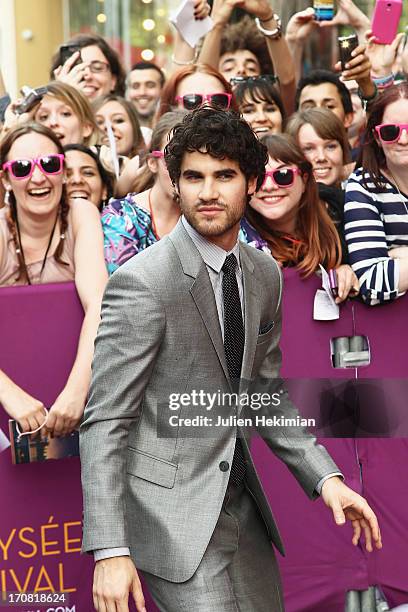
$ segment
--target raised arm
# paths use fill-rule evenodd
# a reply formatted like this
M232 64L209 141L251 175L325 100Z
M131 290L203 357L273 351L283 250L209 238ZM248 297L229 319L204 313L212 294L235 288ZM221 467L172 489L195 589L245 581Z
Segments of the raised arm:
M318 28L318 23L315 19L315 13L313 7L308 8L295 14L294 13L287 24L285 36L289 49L292 55L295 67L296 82L302 77L302 63L305 44L307 40L314 30Z
M275 74L279 79L281 97L288 116L293 113L295 109L294 104L296 85L295 64L285 37L277 34L280 29L280 25L272 8L268 0L244 0L242 7L259 19L259 27L264 35L269 54L273 64Z
M178 70L182 66L188 65L194 63L196 56L196 49L188 44L183 38L179 31L176 30L174 38L174 42L172 60L172 71ZM194 19L201 20L207 17L210 11L210 7L207 2L207 0L194 0Z
M108 277L103 257L103 235L98 210L90 202L82 200L71 200L71 215L75 244L74 258L75 262L75 283L85 314L80 335L76 358L67 382L64 388L50 410L47 425L47 429L57 435L66 434L74 429L81 419L89 389L94 342L100 318L100 310L103 293Z
M214 0L211 15L213 22L213 28L205 37L198 59L199 63L207 64L218 70L221 50L221 42L223 30L229 21L234 8L240 4L240 0Z

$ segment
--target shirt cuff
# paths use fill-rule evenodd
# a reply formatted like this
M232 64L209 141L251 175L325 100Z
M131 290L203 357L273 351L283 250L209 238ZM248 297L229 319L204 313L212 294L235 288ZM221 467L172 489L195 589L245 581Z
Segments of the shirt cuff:
M336 476L340 477L344 482L344 476L342 473L338 472L334 472L323 477L317 484L315 488L315 489L319 496L321 493L322 487L325 481L335 476Z
M108 548L100 549L93 551L94 557L94 561L96 562L104 559L121 556L130 556L130 549L126 547L117 547L113 548Z

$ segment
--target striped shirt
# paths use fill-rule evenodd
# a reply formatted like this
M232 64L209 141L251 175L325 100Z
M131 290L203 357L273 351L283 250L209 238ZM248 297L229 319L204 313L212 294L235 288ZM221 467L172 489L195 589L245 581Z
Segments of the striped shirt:
M398 260L389 257L388 251L398 246L408 246L408 197L404 194L400 194L396 188L385 176L381 175L382 188L377 188L364 171L364 177L368 183L366 187L362 181L363 177L363 169L359 168L349 178L346 188L346 194L344 214L345 233L349 254L349 262L359 279L361 295L366 303L374 305L392 300L404 294L399 291L399 265Z

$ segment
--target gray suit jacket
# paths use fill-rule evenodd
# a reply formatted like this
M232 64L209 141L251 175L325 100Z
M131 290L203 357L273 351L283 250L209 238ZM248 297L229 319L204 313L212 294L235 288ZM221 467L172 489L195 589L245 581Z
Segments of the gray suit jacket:
M170 427L169 394L201 389L231 392L214 294L205 264L180 221L170 235L126 263L110 278L103 302L101 323L96 341L91 392L80 433L84 511L83 551L129 546L136 567L174 582L183 582L193 575L209 542L220 512L230 473L225 463L232 464L237 427L211 428L211 434L189 437L187 429ZM262 411L269 416L278 413L294 418L298 414L278 377L281 360L279 345L281 321L281 276L279 268L272 258L242 243L240 253L245 299L245 346L242 370L242 379L268 378L267 392L280 393L281 403L278 409L270 406ZM283 427L278 431L264 428L259 431L271 449L286 463L309 497L315 497L315 486L323 476L339 470L324 448L316 444L315 438L303 431ZM271 540L283 554L283 544L248 451L248 431L243 429L237 433L245 436L243 444L248 463L246 477L248 485L264 519ZM191 414L188 408L182 408L183 416Z

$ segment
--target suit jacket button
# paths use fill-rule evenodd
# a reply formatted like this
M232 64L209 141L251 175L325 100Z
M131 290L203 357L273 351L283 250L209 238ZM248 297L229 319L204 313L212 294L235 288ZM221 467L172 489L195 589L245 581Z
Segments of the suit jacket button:
M229 463L226 461L221 461L219 465L219 469L223 472L227 472L229 469Z

